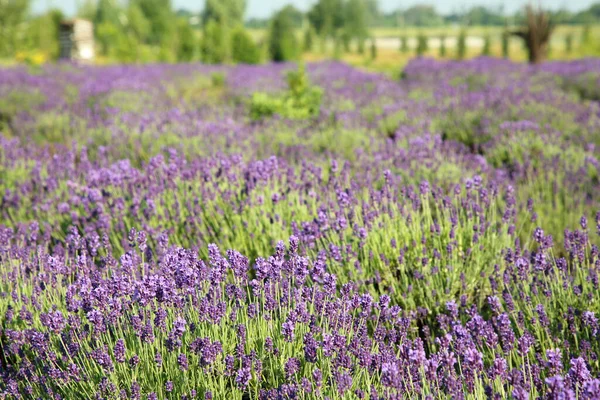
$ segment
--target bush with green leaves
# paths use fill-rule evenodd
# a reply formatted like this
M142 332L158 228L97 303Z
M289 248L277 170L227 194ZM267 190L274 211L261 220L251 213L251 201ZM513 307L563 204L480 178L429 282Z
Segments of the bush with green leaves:
M212 19L207 22L204 28L203 36L201 45L202 61L209 64L217 64L222 63L227 60L230 51L229 46L229 41L227 28L224 24Z
M297 71L290 71L287 76L288 90L282 95L273 95L262 92L257 92L253 94L250 106L250 115L253 120L258 120L268 116L279 115L285 118L294 119L305 119L315 117L319 115L323 92L321 88L311 85L303 65L300 65Z
M240 28L232 34L232 44L231 42L232 60L235 62L245 64L256 64L260 63L261 59L260 49L258 47L254 42L251 36L244 30Z

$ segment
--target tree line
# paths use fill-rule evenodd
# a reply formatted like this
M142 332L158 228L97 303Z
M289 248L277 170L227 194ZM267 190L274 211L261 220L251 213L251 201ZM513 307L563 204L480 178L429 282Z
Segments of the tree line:
M77 16L93 21L98 54L110 60L122 62L142 62L151 61L172 62L201 61L207 63L219 63L232 62L252 64L266 60L283 61L297 59L303 51L324 51L333 43L335 54L347 51L352 47L362 53L369 44L372 57L378 51L368 31L373 27L430 26L458 23L465 27L472 25L505 25L508 17L500 10L477 6L464 12L442 16L433 6L419 5L387 14L379 11L377 0L318 0L305 14L289 4L277 11L267 20L245 19L246 0L207 0L203 11L197 15L185 10L174 11L171 0L85 0L78 9ZM0 57L7 58L24 51L42 50L46 57L52 59L59 57L58 30L64 16L60 10L52 9L40 15L30 15L30 0L1 0L0 5ZM600 2L578 13L556 12L546 14L553 23L592 23L600 21ZM510 17L514 24L528 24L527 12L520 12ZM249 32L249 28L263 28L267 33L257 40Z

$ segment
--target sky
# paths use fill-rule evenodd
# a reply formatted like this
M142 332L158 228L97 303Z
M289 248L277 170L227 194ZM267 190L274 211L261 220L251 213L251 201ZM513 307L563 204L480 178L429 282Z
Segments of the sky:
M407 8L413 5L427 3L435 6L438 11L444 14L478 5L484 4L490 7L495 7L503 6L506 12L513 12L522 7L528 0L507 0L503 1L491 0L448 0L438 1L416 0L379 0L379 8L385 12L395 10L399 8ZM253 17L262 18L269 17L273 12L287 4L293 4L302 11L307 10L316 0L247 0L247 10L246 15L249 19ZM53 7L62 9L69 16L74 15L78 4L81 0L33 0L32 11L37 14ZM572 11L578 11L586 8L597 0L538 0L543 7L556 10L562 8ZM194 12L202 10L205 0L171 0L175 10L184 8Z

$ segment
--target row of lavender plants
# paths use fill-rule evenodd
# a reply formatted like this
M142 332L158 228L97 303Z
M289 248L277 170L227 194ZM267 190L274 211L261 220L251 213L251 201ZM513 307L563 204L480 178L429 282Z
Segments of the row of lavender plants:
M252 119L250 99L257 91L272 97L288 90L283 74L294 65L218 67L179 65L99 67L49 66L34 72L19 68L0 70L0 283L0 396L7 398L257 399L530 398L599 398L598 252L598 156L600 108L592 95L599 88L597 59L532 67L486 58L462 62L413 61L398 82L335 62L308 65L310 81L324 90L319 116L292 120L276 115Z

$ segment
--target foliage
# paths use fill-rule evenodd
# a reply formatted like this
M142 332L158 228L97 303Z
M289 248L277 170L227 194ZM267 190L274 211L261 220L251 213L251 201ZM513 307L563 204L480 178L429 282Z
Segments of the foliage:
M224 87L226 83L226 78L224 74L222 73L216 72L211 75L211 82L213 87L218 87L216 88Z
M271 60L277 62L288 61L297 59L300 53L300 49L298 41L294 33L293 24L293 11L291 7L287 6L276 13L271 22L268 41L268 47Z
M421 56L425 54L428 50L428 37L424 34L420 34L417 38L417 43L416 52L417 56Z
M404 21L406 25L413 26L436 26L442 24L442 17L436 12L434 7L429 5L415 5L410 7L403 12Z
M215 19L210 19L204 26L202 41L201 46L202 61L211 64L217 64L222 63L227 60L230 54L230 44L229 33L226 26Z
M19 36L22 24L26 18L29 6L29 0L4 0L0 2L0 56L4 57L13 55L19 46Z
M400 38L400 50L402 53L406 53L409 51L408 42L408 38L406 35L402 35Z
M489 56L491 53L491 38L489 34L486 34L483 39L485 41L484 42L482 50L482 55L487 56Z
M58 59L60 47L58 42L60 25L64 17L61 11L57 9L52 9L44 14L34 17L28 21L26 31L20 47L20 52L26 52L30 54L36 53L44 59L44 61Z
M441 35L439 39L440 40L439 55L442 58L446 56L446 35Z
M494 25L499 26L504 24L505 19L501 10L493 10L484 6L474 6L465 13L464 18L469 25L484 26L490 26Z
M510 50L510 33L505 29L502 33L501 37L502 55L503 58L509 58Z
M460 59L464 59L466 55L466 49L467 51L466 42L466 37L467 35L466 30L462 29L459 34L458 38L457 39L457 58Z
M86 12L94 14L92 21L98 25L105 23L111 23L115 24L119 23L122 10L120 6L116 0L99 0L93 9L92 8ZM136 7L140 8L137 3L135 3Z
M306 28L304 32L303 49L305 52L309 52L313 50L314 44L314 38L315 32L313 27L311 26L310 26Z
M552 23L548 14L541 9L534 9L530 4L526 8L526 26L512 33L523 40L528 51L528 58L530 63L540 63L546 58L551 35L555 25Z
M232 42L231 46L232 52L232 60L237 63L250 64L256 64L260 63L261 59L260 49L258 47L247 32L241 28L238 28L232 35Z
M297 71L290 71L287 75L288 90L283 95L272 95L261 92L254 93L251 100L250 109L250 115L253 120L257 120L277 114L285 118L294 119L303 119L312 118L318 116L320 112L320 107L323 93L321 88L310 85L308 76L305 71L304 66L300 64Z
M175 16L171 6L170 0L132 0L133 4L137 5L148 22L149 26L149 31L145 43L152 45L172 45L176 30Z
M195 36L195 32L190 25L187 20L182 18L178 18L177 23L177 60L188 62L194 60L199 46Z
M368 4L367 0L348 0L344 5L344 18L343 35L349 39L353 39L358 42L368 37L369 33L368 29L370 18ZM348 45L345 51L349 51Z
M209 21L213 20L230 28L234 28L242 25L246 7L246 0L207 0L202 13L202 21L205 26Z
M565 35L565 52L568 54L572 53L573 49L573 36L572 34L569 34Z
M318 34L324 37L334 37L338 30L342 29L344 25L344 8L342 0L319 0L312 7L307 14L307 18Z
M370 51L371 60L375 60L377 57L377 44L375 38L371 38L371 42Z

